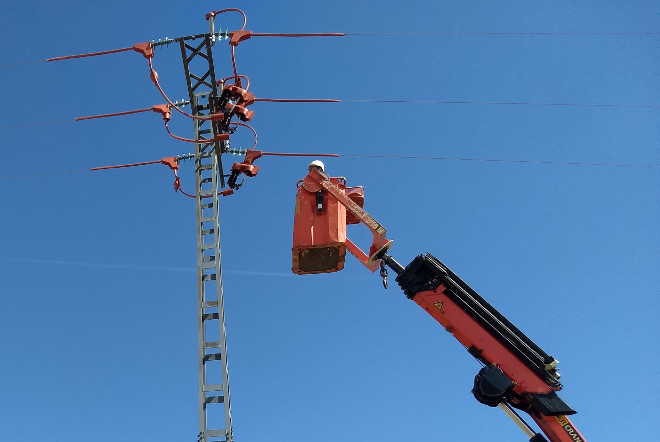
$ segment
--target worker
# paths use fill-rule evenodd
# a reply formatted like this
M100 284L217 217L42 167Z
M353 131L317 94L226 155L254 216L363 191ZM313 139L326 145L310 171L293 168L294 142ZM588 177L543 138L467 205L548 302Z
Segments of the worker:
M318 160L314 160L309 164L308 169L311 173L312 170L316 170L319 172L323 173L324 171L324 165L322 161Z
M308 171L311 172L315 170L325 177L327 180L329 177L324 171L324 165L322 161L318 160L313 160L308 167ZM324 193L322 189L316 192L316 206L318 215L324 213Z

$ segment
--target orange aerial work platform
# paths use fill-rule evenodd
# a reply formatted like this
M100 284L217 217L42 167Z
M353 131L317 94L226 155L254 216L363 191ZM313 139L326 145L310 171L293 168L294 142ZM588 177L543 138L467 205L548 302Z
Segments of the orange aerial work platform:
M378 268L380 261L376 257L391 247L392 242L385 239L386 229L363 210L364 200L364 192L362 187L346 187L346 180L342 177L330 177L321 170L312 168L304 180L299 180L294 215L294 225L292 254L293 272L297 274L307 274L335 272L343 269L347 250L373 272ZM346 236L346 225L363 223L372 231L373 239L368 255L361 250Z
M309 175L299 181L294 215L293 272L299 274L336 272L343 269L347 250L373 272L380 266L383 285L387 288L387 266L397 274L396 280L408 298L413 300L458 340L483 366L475 377L472 393L479 402L492 407L501 407L528 437L530 442L586 442L567 416L577 413L555 393L562 389L556 359L544 351L439 260L430 254L420 255L404 268L387 254L393 242L385 238L386 230L363 210L364 197L362 188L346 188L346 179L330 176L324 173L322 163L317 160L310 164ZM368 256L346 237L346 224L363 223L372 231L373 239ZM547 437L535 430L521 418L516 409L528 413Z

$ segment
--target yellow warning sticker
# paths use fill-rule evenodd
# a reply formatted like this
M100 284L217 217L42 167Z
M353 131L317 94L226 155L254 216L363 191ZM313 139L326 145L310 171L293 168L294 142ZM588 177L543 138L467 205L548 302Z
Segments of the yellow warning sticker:
M444 301L440 301L433 304L433 306L441 312L443 311L443 309Z

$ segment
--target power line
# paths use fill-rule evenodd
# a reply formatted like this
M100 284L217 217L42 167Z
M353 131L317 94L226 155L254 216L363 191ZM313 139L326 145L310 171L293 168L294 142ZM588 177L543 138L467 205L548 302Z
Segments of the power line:
M586 107L656 109L660 108L659 104L632 104L610 103L562 103L540 102L508 101L476 101L436 100L399 100L393 99L389 100L371 99L286 99L258 98L257 102L290 103L370 103L393 104L431 104L454 105L476 105L499 106L521 106L544 107ZM59 120L52 120L19 124L0 126L0 130L14 129L37 126L63 123L86 119L91 117L82 117L82 118ZM132 111L124 113L134 113L139 111Z
M41 60L37 60L27 61L16 63L6 64L0 65L0 69L15 67L26 65L39 63L46 62L46 61L47 60L43 59Z
M66 119L64 120L52 120L36 122L27 123L10 125L0 126L0 130L13 129L45 125L56 124L67 122L74 122L74 119Z
M19 175L11 176L0 176L0 181L16 179L29 178L40 177L44 176L57 175L77 173L82 172L89 171L89 169L76 169L74 170L67 170L47 172L36 174Z
M336 156L342 158L367 158L382 159L415 160L454 161L498 163L567 166L604 167L655 169L660 169L660 164L643 164L588 162L572 161L537 160L515 159L479 158L446 157L434 156L391 155L346 154L318 154L315 156ZM36 174L32 174L8 176L0 176L0 181L48 176L55 175L69 174L89 171L92 169L74 169L72 170L67 170L47 172ZM266 154L281 156L308 156L312 154L304 154L268 153Z
M346 36L434 36L649 36L660 35L660 32L401 32L399 33L345 33Z
M601 107L624 108L660 108L660 105L652 104L648 105L640 104L597 103L562 103L540 102L506 101L473 101L417 100L388 100L366 99L349 99L347 100L337 100L344 102L369 103L383 103L406 104L412 103L417 104L446 104L469 105L500 105L523 106L540 106L563 107Z
M392 159L438 160L441 161L461 161L480 162L503 163L541 164L550 165L563 165L578 166L601 167L617 167L640 168L651 168L660 169L660 165L646 164L606 163L567 161L537 160L509 159L475 158L441 157L433 156L414 156L392 155L372 155L350 154L339 154L340 157L369 158Z
M338 36L361 37L441 37L445 36L449 37L456 36L659 36L660 32L636 32L631 32L406 32L384 33L375 32L371 33L315 33L301 34L279 33L253 33L252 36L270 36L275 37L280 36L284 37L289 36L309 37L322 36ZM46 62L53 59L41 59L0 65L0 69L16 67L26 65Z

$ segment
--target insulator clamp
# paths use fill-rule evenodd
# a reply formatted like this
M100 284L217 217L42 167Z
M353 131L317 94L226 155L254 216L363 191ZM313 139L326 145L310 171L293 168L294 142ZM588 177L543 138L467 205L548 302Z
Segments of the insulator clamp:
M155 47L164 45L168 45L174 42L176 40L165 37L164 39L152 40L152 46Z

